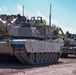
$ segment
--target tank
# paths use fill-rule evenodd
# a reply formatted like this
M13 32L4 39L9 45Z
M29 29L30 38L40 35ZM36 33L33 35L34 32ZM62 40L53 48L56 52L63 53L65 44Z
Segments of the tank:
M62 48L62 53L61 57L66 58L67 58L69 54L72 55L70 54L75 55L76 55L76 35L74 34L72 34L67 31L65 35L61 28L60 27L60 31L62 32L62 34L64 41L64 46Z
M35 17L31 17L31 19L28 19L24 16L22 16L18 14L19 15L0 15L1 20L0 23L0 52L1 56L3 54L7 55L8 54L12 56L12 55L16 56L17 59L23 64L35 64L46 63L51 62L49 63L57 62L60 57L61 53L62 53L62 49L61 49L64 44L63 40L55 37L58 35L55 35L55 29L54 29L51 27L47 25L44 25L43 22L42 17L38 16L37 19ZM6 22L3 22L4 21Z

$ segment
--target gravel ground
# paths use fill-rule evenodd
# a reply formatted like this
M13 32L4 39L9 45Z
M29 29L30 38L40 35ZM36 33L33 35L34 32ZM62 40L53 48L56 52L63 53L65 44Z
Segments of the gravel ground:
M51 64L47 64L35 65L23 65L19 63L16 62L16 63L11 62L13 63L5 62L0 62L0 75L76 75L76 57L71 57L73 58L69 57L71 58L67 58L63 59L65 58L60 58L58 62L58 63Z

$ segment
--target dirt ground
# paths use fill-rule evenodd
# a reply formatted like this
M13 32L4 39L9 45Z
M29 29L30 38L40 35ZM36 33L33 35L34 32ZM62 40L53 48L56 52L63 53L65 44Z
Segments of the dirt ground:
M35 65L22 65L21 63L13 62L9 63L11 62L0 62L0 75L76 75L76 57L72 57L68 58L60 58L58 62L58 63L51 64L47 64Z

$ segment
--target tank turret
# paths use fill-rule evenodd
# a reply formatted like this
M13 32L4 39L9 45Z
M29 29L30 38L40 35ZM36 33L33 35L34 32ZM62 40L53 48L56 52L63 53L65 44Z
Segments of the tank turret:
M1 19L6 21L4 25L3 22L0 22L0 26L3 31L4 34L2 35L5 35L7 31L8 36L20 38L24 38L22 37L27 38L27 37L30 38L36 38L43 39L52 38L50 37L54 36L54 29L47 25L43 25L42 21L42 17L38 16L36 21L35 17L31 17L31 19L26 19L26 17L22 16L21 17L18 13L17 17L16 15L8 15L10 16L3 15L2 14ZM15 19L15 21L12 20Z

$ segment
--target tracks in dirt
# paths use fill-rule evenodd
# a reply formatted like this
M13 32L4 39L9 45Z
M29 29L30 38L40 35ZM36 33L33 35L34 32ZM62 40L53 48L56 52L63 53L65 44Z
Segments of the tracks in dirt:
M12 58L11 56L9 61L8 58L8 56L5 61L0 61L0 68L5 68L18 69L25 69L37 67L43 67L51 65L60 65L72 63L76 63L76 57L62 58L61 57L57 63L50 63L52 64L48 63L41 64L33 65L24 65L19 62L15 57ZM13 61L11 60L14 59Z
M69 65L69 67L71 66L69 64L74 63L75 64L76 63L76 57L69 57L69 58L60 58L59 61L57 63L53 63L53 64L47 63L47 64L39 64L39 65L23 65L19 62L18 61L8 61L6 60L6 61L0 61L0 75L12 75L12 74L14 75L15 74L16 75L17 73L27 73L35 70L40 72L39 70L41 70L44 69L46 71L48 69L49 71L48 72L50 71L50 69L54 69L55 68L56 71L56 68L60 68L63 67L63 65L67 65L67 66L64 66L64 67L67 67ZM50 75L50 74L47 74ZM46 68L48 68L46 69ZM29 74L30 75L30 73ZM23 74L23 75L25 75ZM26 74L26 75L28 75ZM12 59L12 58L11 58ZM63 72L63 71L62 71Z
M55 65L60 65L72 63L76 63L76 57L72 56L74 57L64 58L60 58L58 62L56 63L46 63L42 64L30 65L24 65L19 62L15 57L12 58L11 56L9 61L8 58L8 56L5 61L0 61L0 69L18 69L16 70L25 69L31 69L41 67L45 67ZM13 61L11 60L14 59Z

